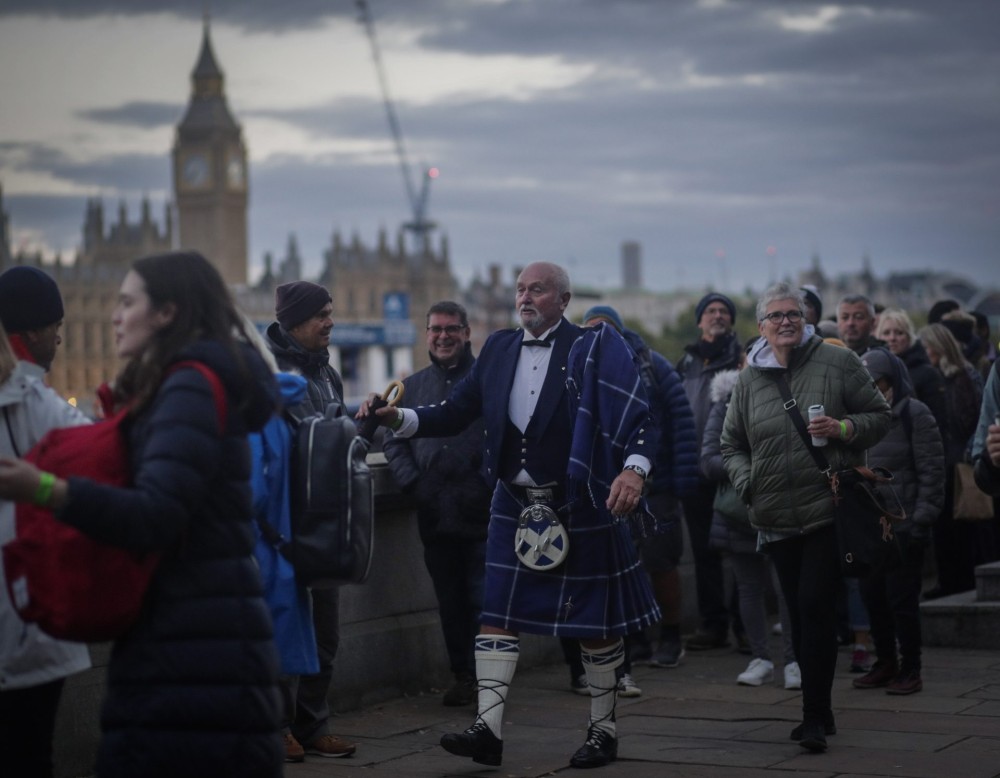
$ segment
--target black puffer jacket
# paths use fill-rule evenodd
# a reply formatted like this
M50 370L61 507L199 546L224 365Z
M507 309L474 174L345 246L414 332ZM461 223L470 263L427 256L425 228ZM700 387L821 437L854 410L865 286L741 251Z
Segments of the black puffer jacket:
M946 414L945 387L942 374L931 364L923 344L918 340L898 356L906 366L912 389L912 394L929 408L935 419L940 424Z
M196 371L184 368L167 376L151 404L134 419L129 436L135 484L130 488L115 488L70 478L68 501L58 517L99 540L139 552L155 551L164 555L146 596L145 611L129 632L114 643L109 665L97 773L101 777L231 776L273 778L282 775L283 751L279 730L278 662L272 639L272 627L253 553L255 538L251 517L250 462L246 433L261 428L277 406L277 386L257 352L244 349L250 375L241 372L235 359L217 342L198 342L179 358L203 361L219 376L227 390L227 418L222 436L210 384Z
M394 478L403 491L415 494L418 510L418 527L424 544L438 537L449 537L470 540L485 540L492 491L481 474L484 427L483 419L478 419L456 436L444 438L385 438L383 450ZM412 408L439 403L447 398L453 386L470 371L475 361L468 345L459 364L450 370L433 360L431 365L404 379L405 391L402 406Z
M735 335L729 334L720 341L710 343L702 340L684 347L685 353L676 368L681 377L693 413L695 424L695 433L698 458L709 413L712 403L710 396L710 385L716 373L723 370L735 369L739 366L742 348ZM702 474L703 483L707 481Z
M912 396L908 373L901 360L893 358L892 364L896 371L892 378L893 390L892 422L888 433L868 451L869 465L885 467L893 473L893 486L902 503L906 513L906 521L897 529L904 532L912 531L915 525L921 528L929 527L943 509L945 496L945 472L942 439L936 420L927 406Z

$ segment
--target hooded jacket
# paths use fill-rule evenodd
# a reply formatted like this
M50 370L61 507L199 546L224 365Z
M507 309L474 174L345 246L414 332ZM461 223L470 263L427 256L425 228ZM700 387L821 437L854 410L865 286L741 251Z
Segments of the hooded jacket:
M344 407L342 378L329 363L330 355L328 349L312 352L304 349L275 321L268 326L265 335L265 339L281 370L300 374L308 380L307 394L299 404L289 409L297 419L318 413L323 414L327 406L334 402Z
M908 348L898 355L906 366L912 389L911 394L927 406L939 424L945 418L946 410L944 382L941 373L931 364L923 344L918 340Z
M316 637L312 614L312 603L309 590L298 583L293 566L260 529L261 524L267 524L284 539L290 539L293 533L290 511L290 478L293 442L293 433L290 425L283 415L275 414L262 430L249 436L252 458L252 486L256 536L255 557L259 566L266 601L269 607L274 626L275 642L283 675L316 674L319 670ZM283 405L294 406L305 397L307 382L302 376L279 372L276 376Z
M896 531L912 532L915 527L925 528L930 526L943 509L945 496L944 489L945 478L944 457L941 435L933 415L927 406L913 396L908 371L900 359L894 357L889 361L893 368L891 379L893 390L892 421L888 433L868 451L869 465L887 468L893 475L892 485L905 510L906 518Z
M974 437L973 454L976 482L980 489L994 496L1000 496L1000 469L994 466L986 449L986 442L989 426L996 424L1000 418L1000 372L998 372L999 359L992 367L985 386L979 420L976 433Z
M43 633L36 625L23 622L10 602L7 587L0 583L0 692L40 685L88 668L90 663L87 647L82 644L56 640ZM0 387L0 455L7 457L24 456L50 429L88 424L90 420L43 383L44 370L33 363L18 361L13 373ZM0 499L0 547L15 537L15 503ZM0 582L5 580L2 554L0 554Z
M857 355L848 349L824 343L807 324L800 345L792 350L787 369L779 365L769 344L761 338L748 355L748 364L737 380L723 428L721 446L725 470L743 501L752 508L751 520L756 529L789 533L813 531L834 521L832 496L826 475L819 470L799 432L786 410L775 379L781 373L786 374L798 411L806 421L808 406L823 403L827 416L853 422L854 436L848 441L831 439L823 451L833 470L865 464L865 451L885 435L892 419L889 407Z
M102 735L96 771L102 778L229 774L249 778L279 778L285 755L279 733L278 661L273 642L272 625L253 551L256 537L251 517L250 460L247 433L262 429L278 405L277 388L268 367L250 346L242 348L248 375L220 342L200 340L176 357L203 362L217 374L227 392L227 419L222 433L209 381L194 369L181 369L166 376L150 404L133 419L127 432L134 484L122 489L79 478L69 478L68 500L56 517L100 541L137 552L159 552L162 556L145 597L140 619L113 645L107 673L107 692L101 718Z
M713 503L714 514L710 530L710 546L721 550L739 553L755 552L757 544L757 533L752 528L748 509L731 483L725 470L721 450L721 435L731 396L739 375L739 370L727 370L716 373L710 385L710 409L701 448L701 468L705 477L718 484Z
M683 385L694 415L696 443L699 448L698 456L711 404L710 395L711 380L718 371L738 368L740 360L741 345L731 332L725 342L713 358L705 358L702 351L704 347L702 340L684 347L685 355L678 364L677 369L683 380Z

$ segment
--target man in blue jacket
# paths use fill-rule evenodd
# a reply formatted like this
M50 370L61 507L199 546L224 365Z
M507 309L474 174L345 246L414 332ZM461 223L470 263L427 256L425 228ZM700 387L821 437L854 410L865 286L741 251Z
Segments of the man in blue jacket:
M616 672L624 657L622 637L656 622L661 614L635 552L628 519L640 518L642 487L658 442L633 354L611 327L585 330L562 317L571 296L567 273L555 264L540 262L527 265L517 279L515 303L522 327L495 333L487 340L471 372L453 390L445 403L416 409L378 409L377 416L403 436L452 436L477 419L484 419L484 473L495 487L487 543L486 581L480 633L476 639L476 668L479 687L477 719L465 732L443 735L441 745L450 752L490 766L502 763L501 723L509 684L515 672L521 631L580 639L592 699L587 739L569 761L573 767L598 767L616 759L618 744L615 722ZM368 415L367 403L358 414Z
M382 447L395 481L403 492L414 496L417 509L418 529L424 549L424 560L435 589L444 640L455 682L443 695L444 706L466 705L476 700L474 645L477 632L484 585L487 528L492 491L479 471L482 462L483 422L479 420L454 437L410 439L388 436ZM426 339L431 365L403 379L405 408L438 403L446 399L453 386L472 370L474 363L466 308L450 300L432 304L427 315Z
M594 326L603 321L614 327L639 357L641 376L649 399L651 413L660 434L660 444L654 459L653 473L646 483L645 494L647 502L662 531L641 541L640 556L652 583L653 591L663 612L658 649L651 653L642 633L628 642L632 660L649 657L652 667L675 668L684 655L680 632L682 609L682 589L678 566L683 550L680 500L697 492L699 482L698 450L693 413L680 377L670 362L660 354L650 349L636 332L626 329L618 312L610 306L593 306L583 316L584 326ZM619 692L624 693L620 683Z
M710 394L711 381L718 372L738 368L742 348L733 330L736 316L736 307L732 300L723 294L712 292L703 296L696 306L695 319L701 335L698 341L685 347L685 353L677 367L694 414L696 441L699 456L711 403ZM702 476L697 491L682 501L694 563L700 628L685 643L690 651L727 647L730 615L727 608L721 553L709 546L709 538L716 484Z

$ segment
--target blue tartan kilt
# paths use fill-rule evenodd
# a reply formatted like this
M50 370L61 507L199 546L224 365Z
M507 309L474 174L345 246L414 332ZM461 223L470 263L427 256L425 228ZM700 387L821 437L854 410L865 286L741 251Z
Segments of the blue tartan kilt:
M609 513L596 511L585 498L574 500L568 517L564 511L558 515L569 535L569 552L566 560L555 570L535 571L519 562L514 549L514 540L522 505L499 482L492 500L487 549L484 605L481 620L482 624L517 632L589 639L623 636L658 622L661 616L646 574L639 562L629 528L625 522L611 522Z

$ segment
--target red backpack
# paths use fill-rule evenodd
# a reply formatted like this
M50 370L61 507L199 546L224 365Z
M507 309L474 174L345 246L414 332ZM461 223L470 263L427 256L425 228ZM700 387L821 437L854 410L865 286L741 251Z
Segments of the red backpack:
M155 554L140 555L89 538L77 529L56 519L51 510L28 503L16 504L16 538L2 548L9 599L23 621L35 623L53 638L85 642L99 642L119 637L133 624L141 611L144 595L160 557ZM23 458L60 478L79 475L104 484L126 487L132 480L124 423L129 409L125 408L106 419L90 425L50 430ZM226 393L218 376L202 362L184 361L171 366L168 374L182 368L195 368L210 382L221 429L225 430Z

